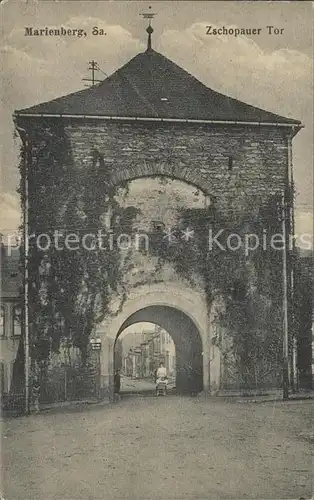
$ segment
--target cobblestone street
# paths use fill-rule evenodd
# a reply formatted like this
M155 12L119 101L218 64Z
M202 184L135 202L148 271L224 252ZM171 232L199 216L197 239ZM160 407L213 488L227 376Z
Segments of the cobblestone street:
M313 475L311 450L313 439L311 433L312 401L242 403L234 400L170 397L162 398L128 395L115 405L93 405L72 409L53 410L39 415L6 421L3 425L4 499L11 500L104 499L108 500L213 499L275 499L310 498L312 492L311 479Z

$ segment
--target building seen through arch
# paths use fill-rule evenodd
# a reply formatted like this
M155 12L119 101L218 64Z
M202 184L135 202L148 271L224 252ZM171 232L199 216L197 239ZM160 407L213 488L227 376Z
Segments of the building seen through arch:
M120 334L119 339L121 344L121 348L116 346L115 351L115 369L120 369L124 375L132 379L143 379L154 380L154 374L161 361L166 368L168 376L175 382L176 368L176 360L175 345L169 333L157 325L150 323L137 323L132 326L128 327ZM117 351L122 350L122 356L117 358Z

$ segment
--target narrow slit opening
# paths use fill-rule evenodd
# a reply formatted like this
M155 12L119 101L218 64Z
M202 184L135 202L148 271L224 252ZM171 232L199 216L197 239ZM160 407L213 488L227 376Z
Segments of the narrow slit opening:
M232 156L229 156L228 159L228 170L231 171L233 167L233 160Z

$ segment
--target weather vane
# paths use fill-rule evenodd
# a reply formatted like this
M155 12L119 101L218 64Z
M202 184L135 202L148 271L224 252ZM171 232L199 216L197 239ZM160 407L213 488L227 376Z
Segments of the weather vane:
M151 25L151 21L154 17L157 14L150 11L150 12L141 13L140 15L142 15L144 19L148 19L149 20L149 24L146 30L148 34L148 41L147 50L149 50L152 48L151 45L151 36L154 30L153 29ZM149 6L149 9L151 9L151 6Z

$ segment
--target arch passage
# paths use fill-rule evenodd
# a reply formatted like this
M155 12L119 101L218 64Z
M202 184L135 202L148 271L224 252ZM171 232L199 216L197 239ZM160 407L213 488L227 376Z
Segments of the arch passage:
M195 324L186 314L179 310L168 306L154 305L156 306L149 306L139 310L128 317L119 330L116 339L123 330L134 323L143 322L149 322L157 324L166 330L171 336L175 344L176 350L176 384L177 392L182 394L184 393L199 392L203 390L203 350L201 336Z

